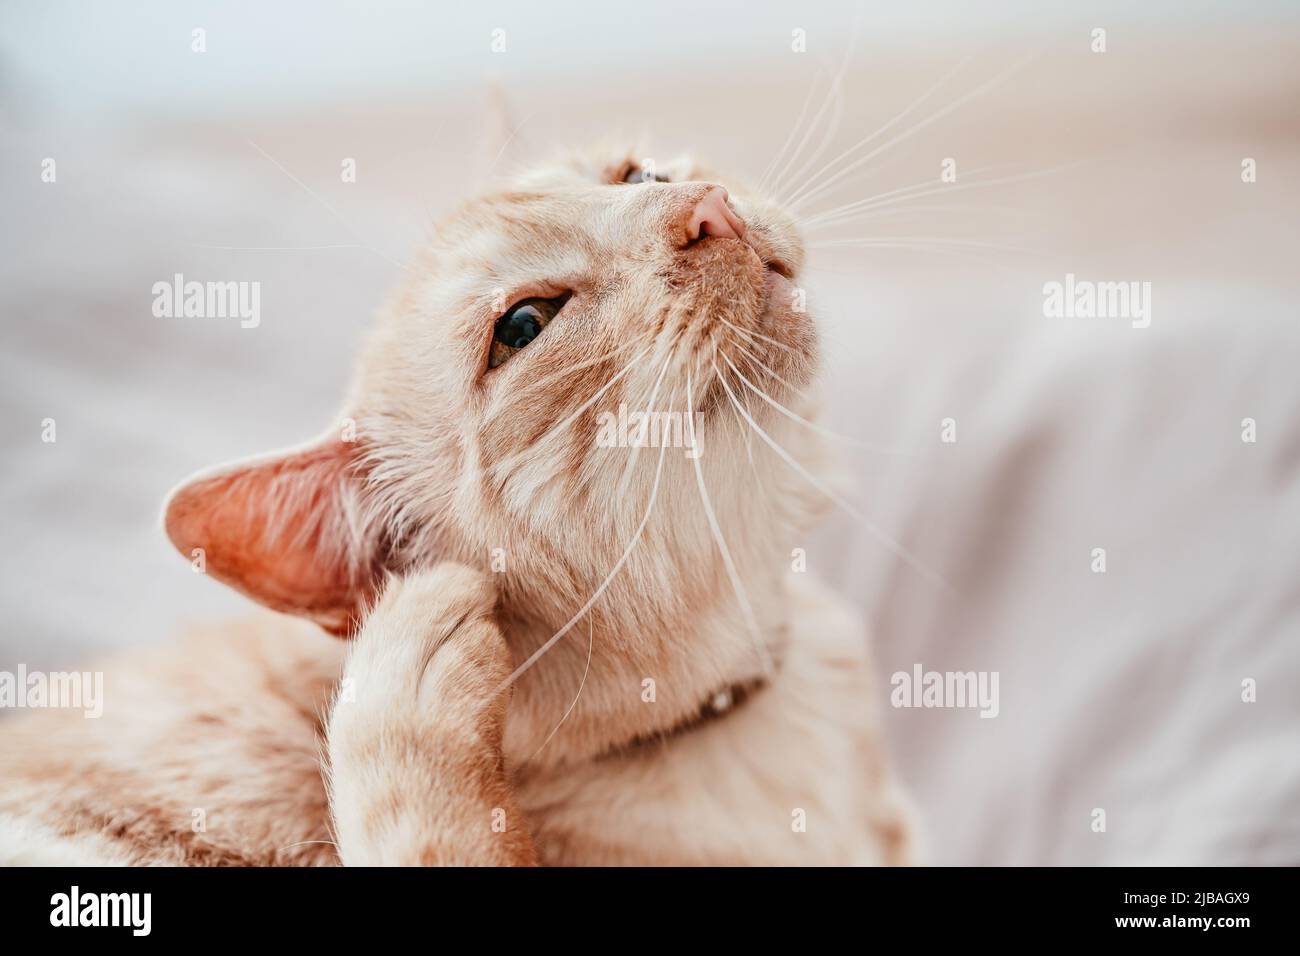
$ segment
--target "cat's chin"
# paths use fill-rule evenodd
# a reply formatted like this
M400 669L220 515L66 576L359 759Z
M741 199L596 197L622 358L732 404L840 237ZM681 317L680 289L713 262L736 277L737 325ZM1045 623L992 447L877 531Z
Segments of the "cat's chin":
M753 370L770 392L786 383L800 389L808 382L816 359L816 335L813 322L804 304L804 292L781 271L769 267L765 271L759 304L749 327L758 337L749 337L748 348L760 354L762 365Z

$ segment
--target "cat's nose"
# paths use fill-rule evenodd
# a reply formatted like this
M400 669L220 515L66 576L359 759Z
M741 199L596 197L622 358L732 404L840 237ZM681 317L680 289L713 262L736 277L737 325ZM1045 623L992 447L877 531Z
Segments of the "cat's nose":
M714 237L738 239L744 236L745 226L742 220L733 212L728 204L728 192L723 186L711 185L694 206L686 223L685 233L687 245L705 237Z

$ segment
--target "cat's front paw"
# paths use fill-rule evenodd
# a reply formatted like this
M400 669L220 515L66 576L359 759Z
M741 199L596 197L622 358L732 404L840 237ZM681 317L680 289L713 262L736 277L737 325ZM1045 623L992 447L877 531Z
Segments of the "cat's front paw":
M513 667L510 652L494 618L497 594L489 575L458 564L447 562L391 581L360 630L346 664L331 722L330 736L360 733L436 731L440 734L484 734L498 743L508 690L505 683Z
M327 730L328 774L331 809L341 859L347 864L534 863L532 842L510 791L501 748L512 664L510 651L494 617L497 595L489 576L456 564L442 565L392 581L364 623L348 659Z

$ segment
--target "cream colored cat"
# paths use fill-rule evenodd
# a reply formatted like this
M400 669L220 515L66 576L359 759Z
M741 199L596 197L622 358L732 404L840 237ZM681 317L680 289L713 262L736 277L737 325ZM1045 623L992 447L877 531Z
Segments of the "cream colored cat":
M304 448L202 474L177 489L166 506L166 531L187 558L201 549L208 573L269 607L310 621L271 614L118 662L107 672L102 720L51 710L0 723L0 862L16 863L253 864L895 864L908 859L909 827L874 715L881 688L868 667L864 626L845 603L791 566L814 512L812 492L774 447L815 468L818 455L806 393L816 366L815 330L791 286L805 254L790 219L770 203L684 161L646 177L629 159L571 157L466 206L443 223L371 337L339 428ZM604 442L620 410L659 412L650 431Z

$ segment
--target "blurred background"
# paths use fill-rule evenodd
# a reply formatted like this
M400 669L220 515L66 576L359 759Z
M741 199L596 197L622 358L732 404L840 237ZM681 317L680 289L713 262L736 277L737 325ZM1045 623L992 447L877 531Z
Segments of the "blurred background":
M8 3L0 9L0 388L5 469L0 474L0 669L79 667L122 645L167 641L192 622L248 613L247 601L190 571L160 533L157 510L169 487L197 468L307 439L334 419L366 323L438 216L531 159L575 143L621 136L655 158L690 151L716 168L796 194L812 254L804 282L826 340L825 419L841 434L845 495L881 529L954 586L947 594L847 516L833 514L808 548L809 568L853 599L870 621L884 703L894 670L986 670L1000 673L1000 716L985 721L973 710L884 710L891 747L922 814L929 861L948 864L1300 863L1300 268L1300 8L1296 3L844 3L466 4L255 2ZM188 279L261 282L261 324L154 318L152 285L179 273ZM1119 318L1046 318L1043 285L1066 278L1152 283L1150 327ZM495 146L494 89L509 102L508 148ZM1106 809L1107 832L1092 831L1093 808ZM41 441L44 419L56 420L57 442ZM1107 572L1094 573L1094 548L1106 548ZM940 441L943 420L955 421L956 442ZM1256 421L1256 442L1242 441L1244 418Z

